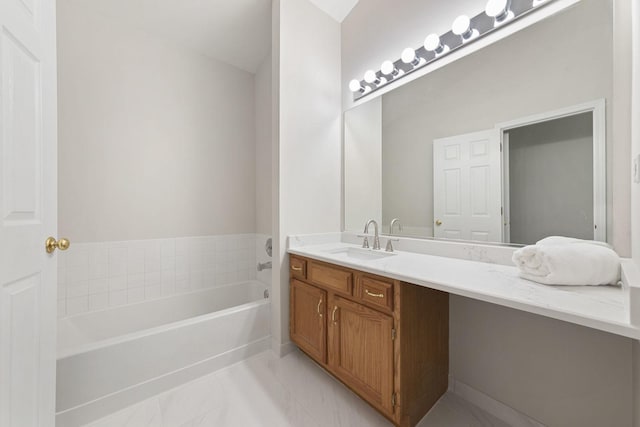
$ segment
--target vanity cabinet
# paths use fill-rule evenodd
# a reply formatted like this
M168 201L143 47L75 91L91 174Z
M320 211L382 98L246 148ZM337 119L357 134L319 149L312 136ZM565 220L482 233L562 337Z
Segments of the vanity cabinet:
M291 279L290 296L291 299L290 330L291 339L307 354L320 363L326 363L326 323L324 319L326 303L326 292L320 289L295 279Z
M446 390L448 383L448 294L443 292L295 255L290 255L290 338L304 352L397 426L415 426Z

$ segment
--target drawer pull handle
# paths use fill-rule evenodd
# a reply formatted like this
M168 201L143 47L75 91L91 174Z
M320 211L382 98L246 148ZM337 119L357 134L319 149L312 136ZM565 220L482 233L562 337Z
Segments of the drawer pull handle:
M338 309L337 305L336 307L335 305L332 312L332 321L335 325L336 321L335 316L336 312Z
M322 304L322 299L320 299L317 306L317 312L319 316L319 317L323 317L323 315L320 310L320 308Z
M302 271L302 267L295 266L291 266L291 269L295 271Z
M369 296L379 298L384 298L384 294L382 293L377 294L375 293L370 292L368 289L365 289L365 293Z

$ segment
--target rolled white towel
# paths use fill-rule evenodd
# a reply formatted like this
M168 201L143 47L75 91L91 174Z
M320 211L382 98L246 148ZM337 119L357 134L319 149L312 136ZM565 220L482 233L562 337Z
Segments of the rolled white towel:
M586 240L561 236L550 236L536 242L536 245L559 245L580 243L596 245L612 249L612 248L608 243L600 241L590 240Z
M585 243L572 243L570 244L547 244L527 246L515 251L512 259L518 268L520 276L528 280L550 285L616 285L620 279L620 260L617 254L611 249L601 245Z

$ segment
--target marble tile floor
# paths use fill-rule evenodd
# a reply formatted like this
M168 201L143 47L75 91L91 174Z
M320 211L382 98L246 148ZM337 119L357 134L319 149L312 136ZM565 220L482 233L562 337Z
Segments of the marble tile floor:
M354 394L297 350L281 358L268 351L144 401L90 424L90 427L311 427L391 427L390 423ZM508 427L508 425L449 391L420 422L418 427Z

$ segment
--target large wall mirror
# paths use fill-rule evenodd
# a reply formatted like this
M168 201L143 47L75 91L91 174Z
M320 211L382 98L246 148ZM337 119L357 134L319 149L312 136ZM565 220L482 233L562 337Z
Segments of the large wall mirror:
M550 234L607 241L607 180L611 178L606 166L607 147L611 142L611 108L613 92L613 0L583 0L575 5L510 36L345 112L344 119L344 224L347 231L361 232L367 219L373 218L381 222L383 232L406 236L521 244L530 244Z

